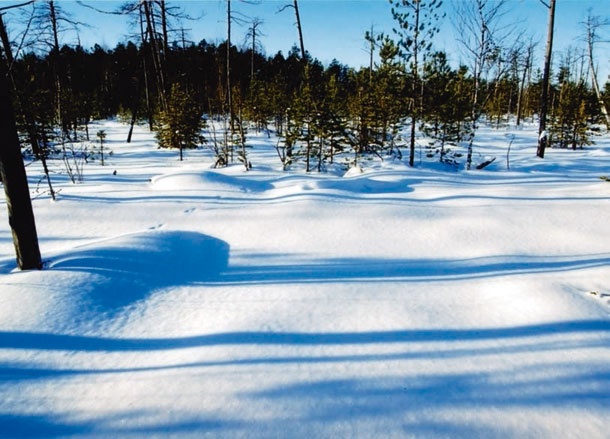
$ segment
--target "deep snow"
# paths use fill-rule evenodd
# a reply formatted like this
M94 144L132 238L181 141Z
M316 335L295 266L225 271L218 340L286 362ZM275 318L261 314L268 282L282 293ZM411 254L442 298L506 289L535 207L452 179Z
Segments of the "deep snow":
M51 163L59 200L52 202L43 185L39 163L28 164L28 170L45 270L17 273L7 220L0 221L0 438L328 437L565 437L604 438L610 430L610 256L608 222L610 184L598 178L610 173L610 138L605 135L584 151L549 150L544 161L535 158L535 127L484 129L476 136L477 160L495 155L496 161L483 171L443 170L419 153L415 170L396 160L364 160L361 172L334 167L327 173L282 172L274 149L275 139L251 132L249 154L254 167L249 173L240 166L211 170L212 158L207 150L187 151L182 163L177 152L157 149L152 135L139 126L131 144L124 143L127 127L111 120L90 129L105 129L107 146L114 152L103 167L96 161L85 166L83 184L71 184L60 161ZM512 135L510 170L506 166L506 151ZM0 218L6 218L6 202L0 202Z

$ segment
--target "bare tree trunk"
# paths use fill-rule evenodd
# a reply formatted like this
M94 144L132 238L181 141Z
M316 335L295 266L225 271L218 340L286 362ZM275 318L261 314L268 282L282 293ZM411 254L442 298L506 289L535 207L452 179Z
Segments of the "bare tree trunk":
M131 143L133 132L134 126L137 120L137 111L134 109L132 109L132 115L130 123L130 129L129 127L128 135L126 141L127 143Z
M528 76L528 72L531 67L531 61L533 49L533 45L530 44L527 49L527 51L523 73L519 90L517 108L517 116L516 125L519 126L520 124L523 112L524 94L525 90L526 80Z
M164 67L163 58L162 60L161 53L162 49L159 48L159 43L156 34L154 16L152 8L152 4L147 1L143 1L144 9L144 13L147 25L147 31L150 42L153 62L153 66L155 71L157 82L157 86L161 107L163 111L167 111L167 91L165 82Z
M477 125L480 114L479 101L479 96L481 84L486 55L489 49L489 39L487 23L483 11L483 3L479 2L478 11L481 25L479 31L480 39L478 45L478 52L475 61L475 67L473 75L474 79L474 88L472 100L471 114L472 124L472 132L469 136L467 151L466 169L470 170L472 165L473 151L475 133L479 127Z
M546 132L546 121L548 109L548 91L549 85L550 67L552 55L552 50L554 31L554 26L555 6L556 0L550 0L549 11L549 17L547 35L547 39L543 77L541 98L540 111L540 119L539 123L537 157L544 158L545 151L548 141L548 136Z
M12 233L18 267L23 270L42 268L42 262L39 248L35 222L24 164L21 154L13 107L12 106L4 60L0 60L0 114L4 115L0 119L0 174L6 196L9 222Z
M50 16L53 33L53 47L55 50L59 50L58 27L56 9L55 11L54 1L50 0L52 1L49 1L49 6Z
M229 126L231 134L231 141L233 136L234 128L234 119L232 98L231 83L231 65L230 61L231 43L231 24L232 20L231 13L231 0L227 0L227 34L226 57L226 83L227 102L229 118Z
M413 55L412 70L413 80L412 84L413 102L413 109L412 107L413 114L411 118L410 143L409 166L413 167L415 158L415 145L416 125L418 118L419 106L417 89L419 80L418 47L419 49L419 37L420 3L416 2L413 7L414 8L415 24L413 30Z
M50 0L49 2L49 18L51 22L52 29L53 43L52 54L53 52L53 70L55 85L55 91L56 109L55 107L57 121L58 121L63 132L67 133L67 128L64 123L62 115L62 107L61 103L62 91L62 87L60 69L60 52L57 16L54 1Z
M149 80L148 79L147 67L145 50L146 40L146 34L144 28L144 20L143 16L144 12L142 6L139 11L139 15L140 33L142 44L140 53L142 57L142 63L144 82L144 86L145 96L147 111L147 117L150 131L153 131L154 126L153 113L150 100Z
M25 120L28 133L33 152L37 157L40 155L40 151L38 141L35 125L32 115L29 109L29 105L23 103L23 99L19 98L19 104ZM14 80L11 69L14 60L13 57L9 37L4 22L2 13L0 15L0 37L2 41L2 45L7 62L8 75L10 76L13 88L16 89Z
M301 23L299 11L298 4L297 0L294 0L294 3L293 3L295 11L296 21L298 32L302 59L305 63L306 59L306 55L304 43Z
M260 35L259 31L259 27L263 24L262 20L258 18L252 18L252 24L248 32L250 37L252 38L251 43L251 51L252 49L251 58L250 85L251 87L255 78L255 59L257 43L256 38Z
M370 33L367 33L365 37L366 38L368 37L370 45L369 50L369 79L369 93L372 88L373 82L374 55L375 45L375 37L372 25Z
M251 34L252 39L251 54L251 61L250 82L250 86L252 92L252 87L254 80L254 63L255 59L256 39L256 29L257 25L253 23L252 32L252 36Z
M233 100L231 94L231 0L227 0L227 105L229 108L229 123L231 130L231 134L233 134Z
M2 13L0 13L0 36L2 41L2 45L7 61L8 66L9 64L9 71L13 61L13 57L10 44L9 38L5 27Z
M587 35L586 34L587 48L587 52L590 72L592 83L601 112L605 119L607 127L610 129L610 116L606 107L600 88L594 63L594 57L593 55L595 39L595 34L596 28L607 23L596 23L594 18L590 14L585 23Z
M159 3L161 14L162 33L163 39L162 43L163 51L162 56L165 62L169 54L169 42L167 22L167 9L166 5L165 0L160 0Z

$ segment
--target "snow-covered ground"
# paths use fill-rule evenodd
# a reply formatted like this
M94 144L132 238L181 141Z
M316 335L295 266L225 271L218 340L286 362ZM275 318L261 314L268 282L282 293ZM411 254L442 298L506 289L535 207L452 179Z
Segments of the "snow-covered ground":
M85 165L83 184L71 184L60 162L51 163L58 199L53 203L44 188L38 163L27 166L45 270L17 272L4 199L0 203L0 438L100 438L303 437L606 438L610 429L610 184L598 177L610 174L610 137L598 137L594 145L582 151L548 150L545 160L535 159L535 128L484 129L476 136L476 158L495 156L497 160L482 171L440 170L418 151L418 166L413 169L398 161L364 160L363 172L307 174L299 170L283 173L271 139L250 132L252 171L239 166L211 170L212 156L205 150L187 151L182 163L176 151L157 150L153 136L140 126L131 144L124 143L127 127L116 122L103 122L90 130L105 129L107 146L114 152L102 167L99 161ZM510 166L507 170L506 152L513 135Z

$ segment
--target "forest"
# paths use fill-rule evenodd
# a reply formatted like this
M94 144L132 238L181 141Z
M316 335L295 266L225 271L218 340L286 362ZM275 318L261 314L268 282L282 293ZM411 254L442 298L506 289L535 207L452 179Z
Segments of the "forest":
M239 160L249 167L246 147L248 126L275 130L282 140L278 145L278 155L286 167L298 160L305 160L307 171L323 169L339 153L350 153L356 163L362 155L408 155L409 164L413 166L416 128L430 139L426 152L442 162L472 165L471 144L480 120L500 126L513 117L517 125L540 114L544 76L534 55L535 46L506 31L493 31L505 2L488 3L482 0L464 3L456 11L466 46L472 55L469 65L451 66L445 52L434 47L434 36L438 31L441 0L414 2L389 1L389 6L398 27L391 36L367 31L362 40L369 46L370 66L356 69L335 61L326 66L310 56L303 45L297 1L286 6L295 10L301 46L295 45L287 54L261 55L257 18L249 22L250 47L239 47L231 42L232 4L227 0L227 39L220 43L186 41L180 27L183 16L168 1L126 2L117 13L130 16L140 31L138 38L110 49L59 45L59 34L76 25L57 1L35 2L29 16L29 33L20 36L21 42L11 40L3 23L3 40L21 140L25 150L40 158L57 151L60 145L88 136L89 121L117 116L132 124L145 122L157 133L160 147L179 148L207 147L213 149L220 167ZM549 145L562 148L581 148L590 142L588 132L593 125L607 123L603 115L610 99L608 83L603 91L589 79L595 77L593 48L604 19L590 15L587 22L589 59L573 50L561 55L551 70L547 97ZM227 129L219 132L202 131L208 118L222 118ZM468 143L470 151L465 159L452 155L452 144ZM19 55L13 59L13 51L19 42Z

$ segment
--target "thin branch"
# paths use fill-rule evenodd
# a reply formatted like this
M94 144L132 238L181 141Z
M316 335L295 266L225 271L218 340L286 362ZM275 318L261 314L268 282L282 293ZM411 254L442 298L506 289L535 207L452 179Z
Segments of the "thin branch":
M85 1L78 0L77 3L81 6L88 8L95 11L99 13L110 15L127 15L137 10L139 6L138 2L131 4L128 3L122 6L119 10L109 11L103 10L84 2Z
M289 8L293 8L295 7L291 4L286 4L277 10L276 13L278 14L284 11Z
M21 7L26 6L35 2L37 0L31 0L26 2L14 5L2 7L0 7L0 11L3 11Z
M21 36L21 39L17 48L15 51L14 58L18 58L23 48L26 44L26 39L29 32L35 16L35 12L34 8L32 8L32 12L29 17L26 27ZM12 70L12 66L11 64L11 68ZM34 2L29 2L32 3Z

